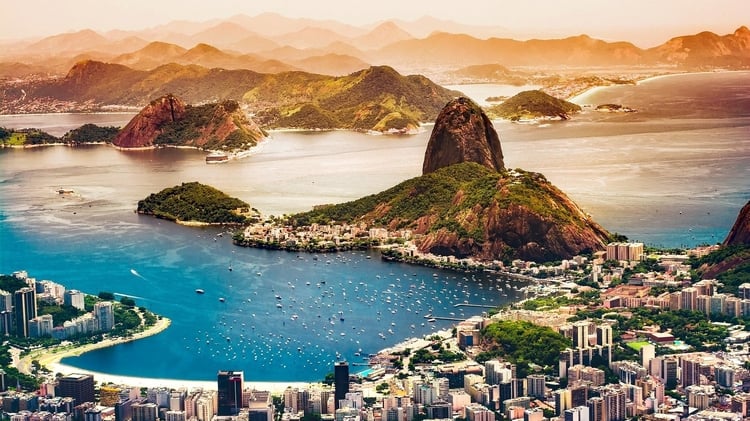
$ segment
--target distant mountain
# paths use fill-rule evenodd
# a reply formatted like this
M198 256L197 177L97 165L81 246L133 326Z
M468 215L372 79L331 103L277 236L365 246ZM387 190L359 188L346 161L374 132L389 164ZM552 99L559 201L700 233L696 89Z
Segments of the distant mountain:
M563 100L554 97L538 90L530 90L521 92L506 100L502 103L488 108L488 113L498 117L513 120L530 119L544 117L555 117L563 119L568 119L570 114L578 112L582 109L579 105Z
M141 49L130 53L123 54L112 59L111 63L119 64L140 70L150 70L166 63L173 62L188 51L184 48L174 44L155 41L150 43Z
M202 31L196 33L191 36L191 40L196 44L205 43L221 48L226 48L240 40L250 37L259 37L258 34L235 23L225 21Z
M302 49L311 48L321 48L335 42L346 42L349 38L330 29L319 27L306 27L297 31L273 37L273 40L280 44Z
M402 76L390 67L372 67L344 76L337 77L296 71L271 74L263 74L247 70L230 70L172 63L147 71L135 70L122 65L90 61L75 64L64 78L39 83L17 84L13 88L0 91L0 99L6 113L35 101L70 101L97 105L144 106L146 100L171 93L189 103L215 102L230 99L240 102L257 114L257 118L263 125L273 127L318 128L343 128L384 131L417 129L420 122L432 120L446 102L459 94L441 87L421 75ZM330 115L329 126L319 126L326 121L315 119L319 115ZM211 48L200 48L211 54Z
M379 25L367 33L358 37L352 39L350 42L363 50L378 49L395 42L406 40L415 38L413 36L401 28L395 23L390 20Z
M333 78L299 73L288 73L267 80L247 93L244 98L252 104L275 104L257 112L256 118L264 125L271 127L315 128L342 128L381 131L406 131L416 129L422 121L433 120L444 104L459 93L440 87L421 75L403 76L388 66L374 66L346 76Z
M720 36L711 32L702 32L698 34L672 38L663 45L647 50L648 54L653 61L690 67L703 67L728 66L733 67L750 65L750 29L743 25L731 34Z
M172 95L167 95L152 101L119 132L113 141L114 145L123 148L138 148L159 145L182 146L192 146L204 149L233 151L244 150L256 145L266 135L240 108L238 103L231 100L197 106L188 105Z
M289 18L276 13L269 12L250 17L246 15L236 15L226 20L240 25L257 33L269 37L273 37L298 31L308 27L326 28L334 32L350 38L362 35L367 30L333 20L320 20L305 18Z
M313 73L336 76L346 75L371 66L369 64L355 57L337 54L325 54L327 55L310 57L300 60L296 60L291 63L296 67L306 72Z
M634 45L624 42L609 43L601 40L596 40L584 35L562 39L520 41L509 39L492 38L484 40L465 35L440 32L423 39L416 39L401 41L387 46L374 53L380 62L428 66L454 66L458 63L473 64L502 63L507 66L540 65L608 65L641 64L643 52Z
M79 31L55 35L47 37L26 47L27 51L32 51L36 54L43 54L67 52L67 53L101 49L110 41L107 38L92 30L87 29Z
M511 70L504 66L499 64L482 64L463 67L453 71L447 72L451 80L470 83L493 83L515 85L523 85L528 83L529 75L525 72Z

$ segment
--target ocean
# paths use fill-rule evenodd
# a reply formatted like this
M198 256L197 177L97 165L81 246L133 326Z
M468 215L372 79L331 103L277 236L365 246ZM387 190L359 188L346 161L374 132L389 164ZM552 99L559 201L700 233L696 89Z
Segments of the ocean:
M427 322L426 314L461 319L485 310L460 304L502 305L522 298L518 283L483 274L475 276L381 261L377 254L360 252L311 255L233 247L227 232L218 228L190 228L135 214L136 202L151 193L182 182L201 181L245 200L265 214L279 215L310 209L312 205L350 200L385 189L419 173L431 127L427 125L422 133L404 136L376 136L342 131L320 132L275 131L253 156L219 165L206 165L202 151L173 149L123 152L107 146L57 147L0 150L0 274L26 269L36 279L49 279L92 294L107 291L135 297L137 303L173 320L171 328L156 336L67 359L63 363L89 370L130 376L202 380L214 379L218 369L243 369L250 381L312 381L322 379L338 357L357 363L361 357L411 337L450 327L452 321ZM570 120L527 125L496 121L508 167L541 172L609 230L653 246L676 247L721 242L750 194L750 73L734 72L670 76L631 86L600 89L576 100L583 104L616 102L638 109L634 114L606 114L588 110ZM62 132L87 122L90 115L34 116L35 124ZM0 116L0 126L21 127L26 116ZM473 86L471 93L481 99L495 94L489 85L485 93ZM74 190L74 194L58 195L59 188ZM122 125L130 116L121 114Z

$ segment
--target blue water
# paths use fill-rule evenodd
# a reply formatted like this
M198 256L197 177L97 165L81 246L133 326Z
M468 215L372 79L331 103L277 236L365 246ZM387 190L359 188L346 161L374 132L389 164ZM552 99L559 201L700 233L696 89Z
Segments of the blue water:
M515 284L480 275L475 281L461 274L381 261L376 254L350 253L311 255L233 247L227 234L216 228L190 228L134 214L137 201L150 193L187 181L201 181L241 198L268 215L302 211L316 204L340 202L383 190L420 172L429 131L413 136L392 137L343 132L277 133L257 154L243 160L215 166L205 165L202 152L176 149L124 152L104 146L0 150L0 274L24 269L37 279L49 279L94 294L102 290L135 296L137 303L173 320L170 329L159 335L63 361L88 370L135 376L202 380L213 379L218 369L241 369L253 381L306 381L323 379L338 355L356 363L359 349L365 355L409 338L451 326L449 321L427 322L423 315L466 317L483 311L477 307L453 307L456 303L501 304L517 299ZM750 95L747 73L679 76L628 88L597 93L599 102L620 102L643 110L635 115L584 114L570 121L535 127L496 122L508 167L541 172L605 227L649 244L676 246L719 242L725 237L741 207L750 199L750 123L745 105ZM682 106L666 106L658 101L677 101L672 92L678 93ZM713 81L725 91L721 101L716 101ZM58 188L74 189L75 195L57 195ZM689 105L706 113L682 111ZM48 124L63 129L59 121Z

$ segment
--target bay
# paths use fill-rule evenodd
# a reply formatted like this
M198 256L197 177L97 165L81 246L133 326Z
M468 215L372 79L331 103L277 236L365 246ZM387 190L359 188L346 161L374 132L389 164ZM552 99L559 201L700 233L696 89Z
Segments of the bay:
M317 204L341 202L378 192L419 174L431 126L421 133L407 136L376 136L347 132L276 132L250 157L220 165L205 165L203 152L179 148L122 152L107 146L55 147L0 150L0 274L27 269L32 277L53 280L90 293L108 291L135 296L137 303L173 319L173 325L161 335L64 360L75 367L124 375L200 380L214 378L217 369L244 369L256 381L302 381L322 379L338 356L357 362L356 352L370 353L411 336L420 336L450 325L449 321L426 322L425 315L465 317L482 312L482 307L452 307L465 301L475 304L502 304L518 299L517 284L480 276L472 282L471 276L381 261L377 255L358 252L313 256L233 247L227 234L218 228L189 228L134 214L137 201L151 193L182 182L201 181L243 199L265 214L279 215L308 209ZM630 87L596 90L596 102L621 102L640 110L634 114L605 114L588 111L569 121L524 125L496 121L508 167L541 172L607 229L656 246L688 246L722 241L750 194L750 119L747 114L748 72L667 77ZM47 125L63 128L58 116L48 116ZM75 190L73 195L58 195L59 188ZM13 117L0 115L0 126ZM667 106L678 97L683 105ZM87 122L83 114L74 123ZM697 111L683 112L688 105Z

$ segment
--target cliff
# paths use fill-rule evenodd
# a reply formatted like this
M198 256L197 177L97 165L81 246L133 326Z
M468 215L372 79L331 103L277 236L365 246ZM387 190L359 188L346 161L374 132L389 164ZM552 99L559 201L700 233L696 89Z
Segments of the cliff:
M499 137L490 120L477 104L465 97L460 97L448 102L437 117L427 146L423 163L423 175L444 167L463 162L474 162L499 172L504 169L503 155Z
M439 114L425 154L422 176L410 179L382 192L347 203L317 208L312 211L291 216L289 222L294 225L325 224L333 222L364 223L370 226L386 227L390 230L409 229L415 234L415 245L422 251L438 255L509 261L517 259L545 262L569 258L580 253L602 250L610 234L595 222L561 191L554 186L541 174L505 168L499 138L488 118L475 103L465 98L459 98L449 102Z
M734 224L723 243L724 246L745 245L750 245L750 200L740 211L738 216Z
M256 145L258 141L265 137L266 133L244 114L236 102L229 100L223 102L196 106L187 105L181 100L170 94L154 100L140 111L118 134L112 144L124 148L148 147L156 145L189 146L213 150L244 150Z

